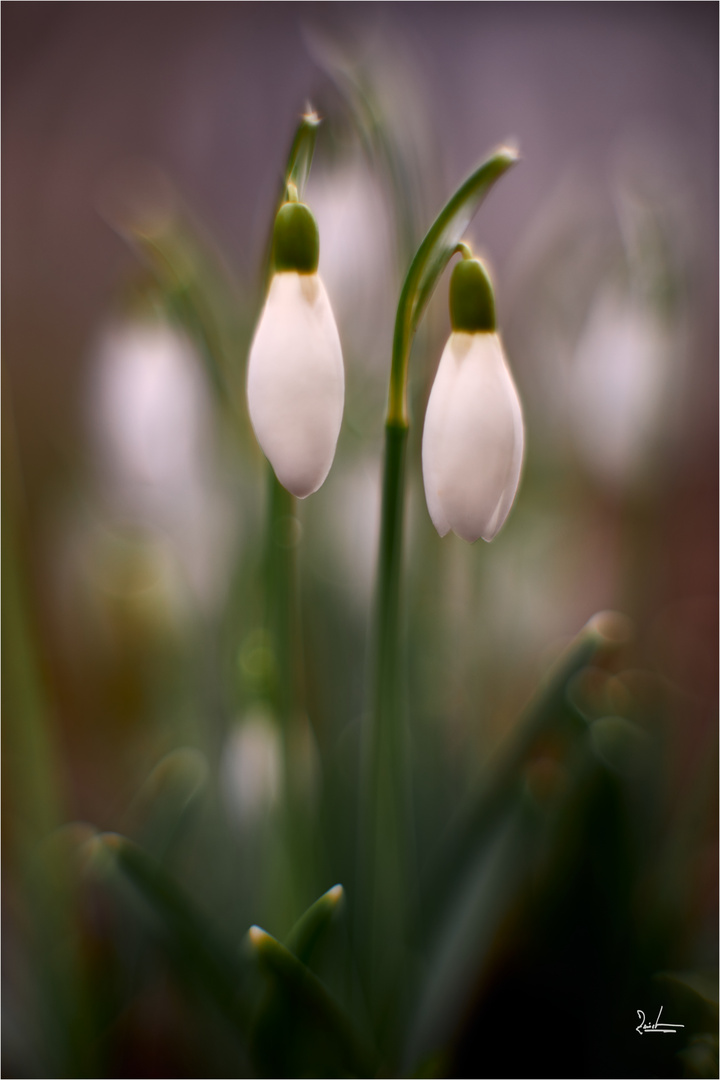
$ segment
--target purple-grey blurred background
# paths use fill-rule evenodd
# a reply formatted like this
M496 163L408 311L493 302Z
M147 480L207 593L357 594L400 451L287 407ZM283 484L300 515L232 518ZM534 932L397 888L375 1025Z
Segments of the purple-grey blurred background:
M661 614L674 629L673 667L706 697L716 682L717 480L718 106L717 5L705 3L371 3L13 3L3 7L3 301L4 413L20 454L29 522L29 557L36 597L42 594L60 520L75 488L82 488L93 453L87 409L96 333L136 260L98 210L103 192L130 160L143 159L161 167L218 245L240 283L254 290L279 177L298 115L308 99L321 105L328 87L311 42L333 39L361 58L383 57L387 75L410 80L400 101L409 129L423 128L429 148L428 218L480 158L501 140L517 140L523 161L499 187L471 230L489 253L497 276L500 311L530 426L529 466L554 448L560 344L553 345L553 319L575 303L566 288L582 278L584 254L602 270L604 242L619 244L625 220L647 205L662 219L682 300L671 417L662 456L655 459L653 524L657 561L649 619ZM567 620L576 625L614 597L604 590L602 545L613 543L617 491L599 484L595 570ZM43 612L39 604L48 635L62 634L62 620ZM67 697L79 709L82 696L76 687Z

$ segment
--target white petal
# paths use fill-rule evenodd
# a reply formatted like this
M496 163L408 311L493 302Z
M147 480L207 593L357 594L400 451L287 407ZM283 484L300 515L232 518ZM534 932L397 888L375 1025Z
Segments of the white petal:
M452 395L454 372L452 363L445 362L445 356L449 347L448 343L441 359L432 388L426 412L423 433L422 450L423 479L429 514L438 533L442 537L448 533L451 527L443 508L441 493L443 485L443 471L441 466L443 441L447 415Z
M327 293L318 275L285 272L274 275L263 312L250 350L247 389L250 416L258 440L283 486L301 499L322 486L332 464L342 419L344 399L344 373L340 340Z
M523 454L523 422L518 396L497 335L488 333L452 333L442 356L427 408L423 437L423 473L429 512L441 536L450 528L471 543L481 536L489 541L496 535L507 517L518 486Z

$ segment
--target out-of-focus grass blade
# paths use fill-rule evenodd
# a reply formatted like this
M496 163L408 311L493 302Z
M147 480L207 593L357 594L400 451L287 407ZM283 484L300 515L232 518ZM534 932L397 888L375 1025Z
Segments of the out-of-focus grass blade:
M293 183L297 190L298 196L301 197L310 172L320 118L313 109L309 108L301 118L292 143L285 172L285 187L289 183Z
M21 908L22 960L28 964L35 991L35 1014L30 1019L30 1030L36 1023L39 1037L33 1031L22 1050L29 1066L44 1070L43 1075L94 1076L96 1070L85 1002L85 973L76 952L65 945L77 941L78 929L73 875L68 861L73 845L59 828L63 815L61 800L62 770L52 731L52 708L44 673L39 639L34 621L26 562L24 490L8 387L3 400L2 572L3 698L3 772L14 813L6 817L5 856L16 877Z
M438 857L429 864L426 878L430 912L440 909L451 894L458 875L497 819L538 741L551 731L572 728L574 723L578 732L584 731L584 724L577 719L567 700L567 688L572 679L592 661L597 662L626 643L630 632L629 622L624 616L611 612L603 612L594 616L580 632L555 665L544 684L527 706L509 740L488 763L483 784L472 802L450 828Z
M147 269L168 314L184 328L199 349L218 405L236 420L238 412L237 357L250 330L250 309L242 303L243 297L221 255L185 206L167 178L155 170L144 167L114 181L100 197L100 212L108 222L131 246Z
M448 910L431 954L407 1047L406 1069L438 1052L444 1047L466 1009L467 1001L482 969L484 961L508 912L513 911L516 894L527 873L535 840L539 833L537 821L520 796L508 801L491 837L487 838Z
M439 923L408 1047L409 1066L429 1055L447 1049L483 981L492 958L498 957L512 919L524 919L527 910L529 881L535 889L551 889L564 879L565 864L582 840L582 828L586 820L589 801L597 801L598 783L606 767L596 759L586 732L581 730L577 743L572 748L562 776L550 791L530 784L527 770L518 773L513 784L498 798L492 812L492 825L479 834L472 856L467 859Z
M490 763L489 769L499 786L503 786L507 779L517 773L518 767L524 763L537 740L558 722L567 721L568 709L566 694L568 684L578 672L592 662L596 663L626 645L631 635L631 624L625 616L614 612L600 612L589 620L553 667L544 683L526 707L510 740L495 762Z
M428 144L428 138L417 140L416 124L409 139L405 123L406 107L414 106L416 101L399 97L399 86L394 84L391 92L378 76L376 66L359 63L332 38L314 28L305 34L311 55L336 86L345 102L361 144L375 171L383 176L391 198L394 213L398 264L403 270L416 249L420 234L420 222L426 219L424 194L428 184L428 175L436 158ZM396 67L399 59L393 55L393 62Z
M262 1011L255 1033L255 1056L264 1075L273 1076L293 1075L369 1077L376 1075L376 1067L371 1053L361 1040L350 1019L311 970L283 945L259 927L253 926L248 933L248 943L251 954L255 956L261 968L271 979L272 1007ZM297 1073L287 1072L293 1067Z
M190 816L206 789L209 772L209 768L204 755L194 748L182 747L167 754L155 767L136 797L129 811L129 819L136 824L134 833L140 846L152 856L160 860L164 859L171 847L175 845L187 826Z
M90 852L93 869L104 876L116 871L133 886L143 899L152 914L152 927L187 979L194 985L203 989L221 1011L244 1033L248 1028L250 1015L247 988L251 972L241 956L220 939L191 901L157 863L144 852L125 838L116 834L103 834L94 841Z
M717 971L711 973L700 971L683 971L677 972L668 971L657 973L656 979L664 985L676 987L679 992L686 993L697 998L714 1017L715 1023L717 1023L720 1000Z
M296 1005L293 995L288 995L283 978L273 977L257 1020L255 1044L257 1057L262 1061L270 1055L265 1067L269 1074L282 1070L273 1050L278 1031L288 1032L294 1028ZM312 904L294 926L286 940L286 948L304 965L309 965L316 946L322 941L344 899L344 892L341 885L336 885Z
M343 886L339 884L332 887L310 906L293 927L286 940L285 945L302 963L308 964L314 949L341 906L344 898Z
M718 1074L719 1055L718 1034L718 972L659 972L655 977L664 1005L664 1015L671 1022L678 1022L684 1025L682 1034L685 1038L685 1047L677 1054L684 1064L683 1076L715 1078Z
M698 758L700 763L691 790L675 812L674 817L667 829L654 873L656 895L662 897L666 916L675 919L679 913L688 911L693 902L693 863L704 846L716 843L711 831L717 816L718 794L718 733L716 729L709 734ZM717 961L715 955L708 963Z
M714 1080L720 1073L720 1041L716 1030L709 1033L692 1037L684 1050L679 1051L677 1055L683 1062L683 1075L686 1077L701 1078L701 1080Z
M655 976L656 982L662 986L667 994L688 1003L686 1014L692 1010L694 1023L708 1030L717 1030L720 1005L718 990L718 972L696 971L660 971Z

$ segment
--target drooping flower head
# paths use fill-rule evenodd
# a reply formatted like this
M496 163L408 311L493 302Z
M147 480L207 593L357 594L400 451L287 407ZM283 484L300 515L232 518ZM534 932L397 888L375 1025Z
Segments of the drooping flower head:
M477 259L465 258L454 267L450 284L450 311L452 332L443 353L429 399L424 425L422 454L424 483L429 513L441 537L451 529L471 543L480 537L490 542L505 522L517 491L523 456L523 421L519 400L496 328L494 299L491 284L484 266Z
M344 401L344 369L339 336L327 293L317 271L319 256L319 233L313 214L305 204L290 201L281 207L274 226L273 253L274 270L263 311L250 350L247 383L247 395L251 421L259 442L281 484L300 499L316 491L325 480L332 464L341 424Z

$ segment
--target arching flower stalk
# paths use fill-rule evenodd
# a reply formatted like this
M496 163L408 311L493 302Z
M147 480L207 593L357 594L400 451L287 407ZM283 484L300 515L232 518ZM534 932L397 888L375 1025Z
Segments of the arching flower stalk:
M430 227L411 262L400 293L394 328L387 414L378 567L378 581L372 644L372 710L364 731L363 755L365 802L359 848L359 863L368 886L366 908L360 918L361 933L383 943L383 947L369 953L370 984L388 989L404 962L402 940L398 928L403 926L411 901L415 871L412 832L408 817L411 790L407 770L406 718L403 681L401 596L407 438L409 426L407 396L408 368L414 336L437 282L455 251L477 208L497 180L517 161L516 151L502 147L472 172L449 199Z
M517 393L496 328L494 298L490 281L482 262L472 258L465 244L460 246L464 257L453 269L450 285L450 311L452 331L441 358L426 410L422 450L424 485L429 513L441 537L451 529L470 543L481 537L489 542L500 531L514 500L520 477L524 445L522 413Z

